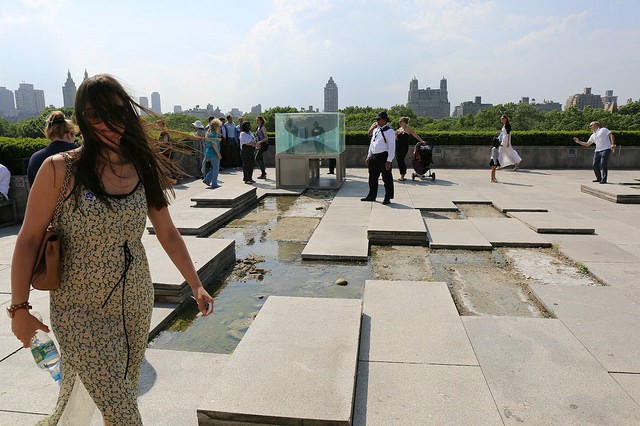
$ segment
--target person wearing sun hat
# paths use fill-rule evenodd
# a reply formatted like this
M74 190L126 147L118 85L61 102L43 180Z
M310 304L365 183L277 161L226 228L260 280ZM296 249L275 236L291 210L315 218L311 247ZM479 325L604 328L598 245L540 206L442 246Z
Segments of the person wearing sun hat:
M192 123L192 125L195 129L192 135L195 136L194 141L194 148L196 159L196 163L198 166L202 165L205 157L205 137L206 135L204 126L200 120L197 120ZM200 178L205 176L201 169L200 171L201 175L196 176Z
M392 162L395 155L395 150L396 137L395 132L389 125L389 118L386 111L380 111L375 118L377 127L371 129L372 136L365 163L368 167L369 177L368 181L369 185L369 193L360 201L375 201L378 189L378 180L381 174L383 180L385 191L385 196L382 204L389 204L390 200L394 198L394 190L393 179L391 171Z

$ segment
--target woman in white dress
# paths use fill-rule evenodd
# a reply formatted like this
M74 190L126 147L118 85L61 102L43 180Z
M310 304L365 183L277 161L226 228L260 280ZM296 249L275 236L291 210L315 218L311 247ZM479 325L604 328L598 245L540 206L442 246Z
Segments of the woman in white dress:
M512 165L514 165L514 171L518 169L519 165L522 160L518 153L513 148L511 142L511 126L507 115L503 114L501 117L501 121L503 126L499 135L501 143L499 150L499 162L502 168Z

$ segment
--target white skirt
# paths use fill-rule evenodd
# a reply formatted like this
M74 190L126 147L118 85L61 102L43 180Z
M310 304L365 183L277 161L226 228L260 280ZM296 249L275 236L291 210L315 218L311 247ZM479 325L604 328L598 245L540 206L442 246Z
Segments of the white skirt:
M501 167L506 167L511 165L515 165L519 164L522 160L516 151L510 146L499 146L499 162Z

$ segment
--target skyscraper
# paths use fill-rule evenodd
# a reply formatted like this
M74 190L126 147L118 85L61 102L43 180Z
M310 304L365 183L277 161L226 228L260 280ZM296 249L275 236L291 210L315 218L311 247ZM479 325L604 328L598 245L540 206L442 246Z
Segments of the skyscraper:
M17 113L15 105L14 93L10 90L5 87L0 87L0 117L7 118L13 118L17 116Z
M324 89L324 112L338 112L338 87L331 76Z
M16 108L18 111L18 116L21 118L27 118L37 116L45 107L45 99L43 90L35 89L34 88L33 84L21 83L15 93Z
M63 107L73 107L74 105L76 93L76 87L74 82L71 77L70 71L68 69L68 74L66 82L62 88L63 94Z
M139 104L143 107L148 109L149 107L149 102L147 97L139 97ZM143 111L140 111L141 114L147 114Z
M161 108L160 95L158 92L152 92L151 95L151 110L157 114L162 114Z

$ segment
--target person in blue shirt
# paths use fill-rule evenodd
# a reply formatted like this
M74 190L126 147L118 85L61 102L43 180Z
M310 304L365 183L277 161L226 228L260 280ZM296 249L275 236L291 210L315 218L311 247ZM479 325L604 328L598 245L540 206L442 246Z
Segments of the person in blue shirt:
M51 141L48 146L34 153L30 158L27 169L27 175L30 185L33 185L38 171L45 160L52 155L77 148L78 146L74 141L77 130L75 125L65 117L64 113L60 111L54 111L46 118L44 131L45 137Z

